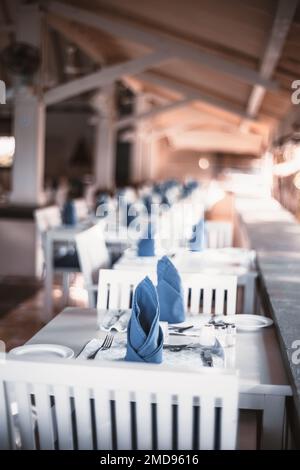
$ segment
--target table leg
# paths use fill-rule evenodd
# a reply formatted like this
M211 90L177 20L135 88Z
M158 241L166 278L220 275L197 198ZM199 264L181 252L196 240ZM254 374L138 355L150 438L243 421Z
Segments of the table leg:
M244 302L243 313L248 314L252 314L257 313L254 311L255 301L254 303L255 295L255 289L256 275L251 274L253 273L248 273L246 276L246 283L244 289Z
M45 263L46 267L45 284L45 321L49 321L51 319L53 306L52 301L53 277L53 242L50 234L47 234L46 241L46 252Z
M63 289L62 302L63 306L66 306L68 304L69 296L69 291L70 277L70 273L68 272L63 272Z
M265 395L264 402L263 417L262 440L261 444L261 448L265 450L275 450L282 449L283 445L283 439L285 416L285 396L269 395Z

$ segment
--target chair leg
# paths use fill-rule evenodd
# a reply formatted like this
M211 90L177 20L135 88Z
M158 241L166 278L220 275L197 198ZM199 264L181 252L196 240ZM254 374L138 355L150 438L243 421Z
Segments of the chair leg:
M88 297L89 307L92 308L96 308L96 299L95 292L90 290L88 290Z
M69 296L69 287L70 277L68 272L63 272L62 287L62 294L63 292L62 298L62 302L64 306L68 304Z

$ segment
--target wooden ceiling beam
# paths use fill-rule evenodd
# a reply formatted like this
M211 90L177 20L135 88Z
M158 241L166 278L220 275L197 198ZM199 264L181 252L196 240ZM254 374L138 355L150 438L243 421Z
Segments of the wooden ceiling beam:
M261 77L266 80L271 79L271 78L280 58L285 42L287 36L298 4L298 0L279 0L273 25L261 63L259 72ZM254 118L258 113L265 95L266 89L259 85L255 85L250 95L247 106L247 113Z
M192 103L194 98L186 97L175 102L169 103L159 106L153 108L146 112L120 119L115 125L118 130L127 126L134 125L139 122L151 119L162 113L173 111L181 108Z
M169 59L166 53L156 52L144 56L104 68L98 71L77 79L71 81L65 84L60 85L44 93L44 100L46 105L54 104L80 94L109 84L121 78L126 75L133 74L137 74L148 68L154 67L160 63Z
M172 78L159 75L153 72L144 72L140 74L139 73L138 78L142 80L161 87L173 90L182 95L189 98L189 100L200 101L209 105L222 109L223 111L237 115L242 118L247 119L252 119L249 115L241 109L239 109L227 102L215 97L207 95L203 93L196 87L189 85L183 84L177 81Z
M107 33L148 47L153 50L164 51L173 57L176 57L185 61L191 61L201 66L205 66L217 71L218 73L223 74L242 82L253 85L258 85L271 90L277 89L277 84L274 82L261 76L257 71L245 66L203 50L194 45L171 37L156 31L154 32L139 25L123 20L96 13L68 5L55 1L47 3L47 10L51 12L72 20L100 30Z
M60 17L52 14L47 14L47 23L53 30L58 32L61 34L78 47L91 59L97 64L103 65L105 63L105 59L100 50L98 46L89 36L88 32L84 31L82 27L80 28L74 23Z

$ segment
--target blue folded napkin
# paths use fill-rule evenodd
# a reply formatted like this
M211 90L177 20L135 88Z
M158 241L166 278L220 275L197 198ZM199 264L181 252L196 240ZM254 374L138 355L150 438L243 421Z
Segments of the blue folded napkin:
M127 212L127 227L138 217L139 213L139 212L137 209L137 208L136 204L132 203L133 204L127 204L126 210Z
M185 313L183 289L182 286L181 279L177 270L168 257L166 255L157 262L157 289L160 311L160 320L170 323L179 323L185 321Z
M63 224L68 225L76 225L77 221L77 217L74 202L71 200L67 201L66 201L63 207L62 214L62 220Z
M137 252L138 256L155 256L155 247L154 232L153 225L149 223L146 231L143 236L139 241L137 245Z
M206 248L205 231L205 223L203 218L201 218L199 222L194 226L193 231L193 236L191 240L189 242L191 252L192 251L198 251L196 252L202 251Z
M127 333L127 350L125 360L130 361L154 363L161 363L163 350L163 333L159 323L159 307L156 289L150 279L147 276L136 288L134 295L131 317L128 324Z

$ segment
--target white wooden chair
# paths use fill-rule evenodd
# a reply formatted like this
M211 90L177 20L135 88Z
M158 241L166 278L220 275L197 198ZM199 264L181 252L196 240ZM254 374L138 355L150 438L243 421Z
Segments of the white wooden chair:
M74 199L74 202L76 217L79 222L88 218L89 213L88 209L88 205L85 199L81 198L77 198L79 199Z
M75 237L80 266L83 274L85 286L88 292L89 306L93 309L96 305L96 295L98 287L98 274L100 268L106 268L110 266L110 256L106 246L102 223L100 222L94 226L81 232Z
M236 276L222 275L217 276L201 275L197 273L180 273L182 281L184 293L184 299L186 310L191 313L200 313L221 315L226 314L236 314L237 280ZM97 309L116 308L126 309L131 307L133 292L138 283L147 275L156 283L156 274L154 270L131 271L119 270L106 270L101 269L99 275L98 299L97 304Z
M49 229L54 228L62 224L61 214L60 210L58 206L51 206L35 210L34 215L37 227L39 233L42 238L43 243L43 236Z
M40 246L38 248L43 254L44 261L46 258L46 237L47 231L56 227L62 225L61 211L58 206L50 206L45 208L37 209L34 214L35 219L40 242ZM69 295L69 277L70 273L77 272L80 270L76 263L76 255L68 255L68 247L64 242L65 252L60 258L56 266L55 255L53 262L55 272L61 272L63 277L62 283L63 287L63 303L66 303ZM70 262L70 258L74 257L74 267ZM64 259L66 263L64 266Z
M74 361L61 360L53 362L39 362L7 360L1 366L0 391L0 449L83 450L128 450L136 448L142 450L152 449L165 450L171 449L188 450L234 449L236 444L238 409L238 381L235 373L225 370L174 371L162 366L146 364Z
M231 247L233 242L233 227L232 223L228 222L214 221L205 221L205 228L206 242L207 248L220 248Z

